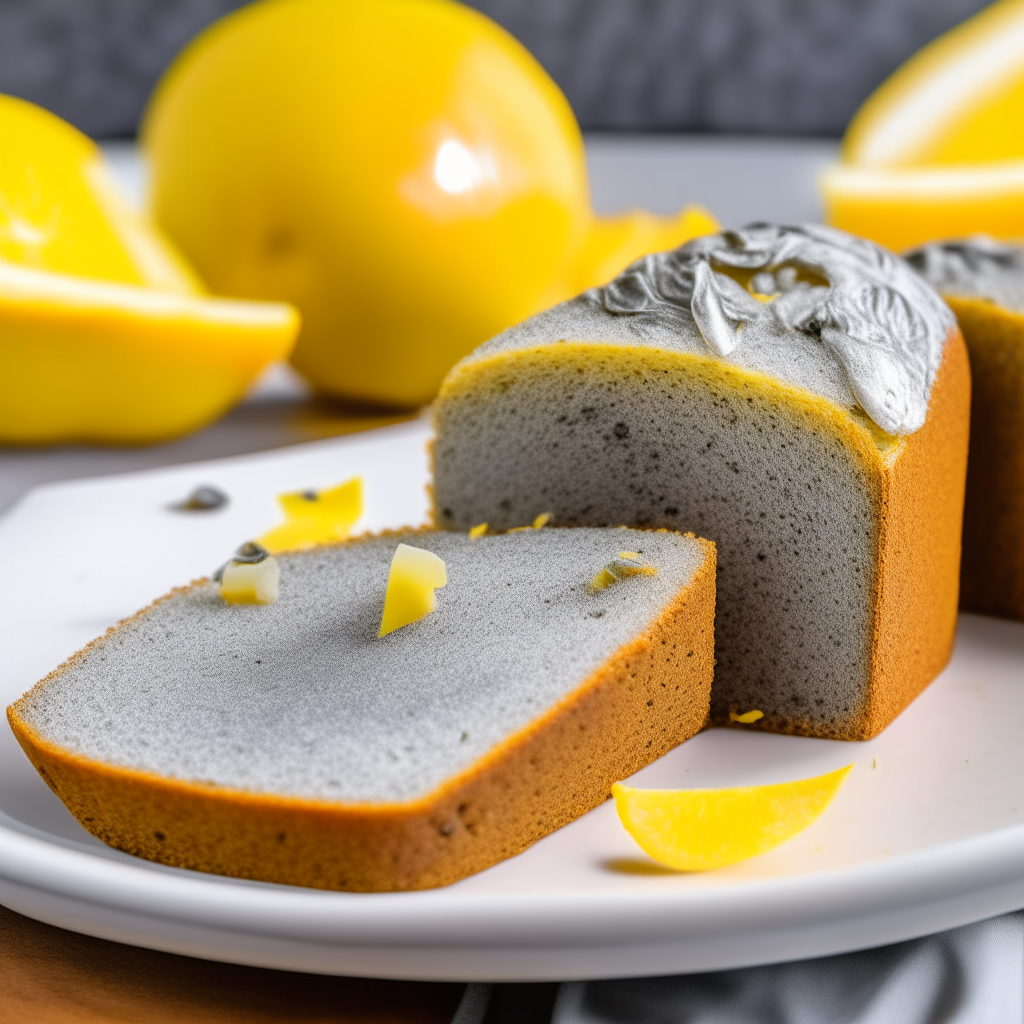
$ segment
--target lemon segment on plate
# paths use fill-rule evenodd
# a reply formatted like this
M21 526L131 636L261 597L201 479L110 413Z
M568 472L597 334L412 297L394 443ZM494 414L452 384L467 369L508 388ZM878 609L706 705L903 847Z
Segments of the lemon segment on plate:
M660 790L636 788L617 783L611 788L620 821L639 846L658 863L683 871L701 871L721 867L762 854L788 840L811 824L828 807L854 764L817 777L779 784L722 789Z
M0 165L0 443L50 443L54 442L147 443L169 439L206 425L239 400L269 363L288 356L298 330L298 314L287 305L210 298L177 250L117 192L94 143L61 119L26 101L0 95L0 132L4 153Z
M324 543L329 543L348 539L353 526L363 513L363 486L361 477L355 477L336 487L321 491L306 490L278 495L278 501L287 520L260 537L258 543L269 551L274 553L305 548Z

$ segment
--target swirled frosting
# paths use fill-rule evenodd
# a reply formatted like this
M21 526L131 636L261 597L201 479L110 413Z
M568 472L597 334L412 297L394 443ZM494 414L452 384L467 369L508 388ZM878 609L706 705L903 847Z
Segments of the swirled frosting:
M754 224L745 228L697 238L675 250L642 257L606 286L586 292L583 298L610 314L695 324L706 348L725 359L752 337L770 335L781 346L794 331L818 340L840 365L855 399L873 421L889 434L908 435L924 425L932 384L941 362L945 340L956 319L934 289L903 260L875 244L820 225L784 226Z
M1024 313L1024 247L1002 244L985 235L978 235L968 239L930 244L907 252L904 258L934 287L945 294L984 298L1012 310Z

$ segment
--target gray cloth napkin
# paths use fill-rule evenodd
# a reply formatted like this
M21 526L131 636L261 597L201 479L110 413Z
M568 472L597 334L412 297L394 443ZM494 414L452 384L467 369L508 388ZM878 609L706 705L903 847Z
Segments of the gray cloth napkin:
M805 961L711 973L654 978L568 983L560 987L551 1024L1020 1024L1024 1019L1024 910L919 939L875 949Z

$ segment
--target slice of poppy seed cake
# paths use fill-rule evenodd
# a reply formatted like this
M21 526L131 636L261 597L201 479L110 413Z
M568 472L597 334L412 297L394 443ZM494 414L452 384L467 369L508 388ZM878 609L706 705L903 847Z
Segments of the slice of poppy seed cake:
M204 579L165 596L74 656L8 709L10 724L35 766L84 827L112 846L166 864L247 878L326 888L373 891L441 886L507 858L604 801L612 786L694 734L707 720L713 661L715 550L710 542L668 531L545 528L472 538L461 532L401 531L278 556L278 598L273 604L227 604L216 583ZM443 559L448 582L436 592L436 610L380 638L389 568L400 543Z

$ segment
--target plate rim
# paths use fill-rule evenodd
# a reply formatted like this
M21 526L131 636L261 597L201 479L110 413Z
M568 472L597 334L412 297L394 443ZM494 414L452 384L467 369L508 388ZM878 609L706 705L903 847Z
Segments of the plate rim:
M122 863L69 841L48 841L6 815L0 825L0 894L12 909L66 928L176 953L193 951L200 934L216 937L217 954L206 958L319 973L350 973L347 949L358 946L381 962L369 976L408 977L410 953L454 954L476 946L479 964L461 970L426 964L420 977L429 980L528 980L516 954L549 955L567 949L595 954L595 970L577 970L572 977L640 976L652 972L637 960L650 946L737 943L737 955L676 964L676 974L833 954L900 941L1024 907L1024 823L858 864L779 878L740 880L727 889L519 893L460 893L439 889L408 893L345 893L242 881L158 865ZM298 965L288 948L320 946L335 962L333 967L322 957ZM789 947L781 953L775 935L787 932ZM610 955L620 961L610 973L605 965ZM545 976L568 979L564 969ZM233 936L232 948L220 945Z

